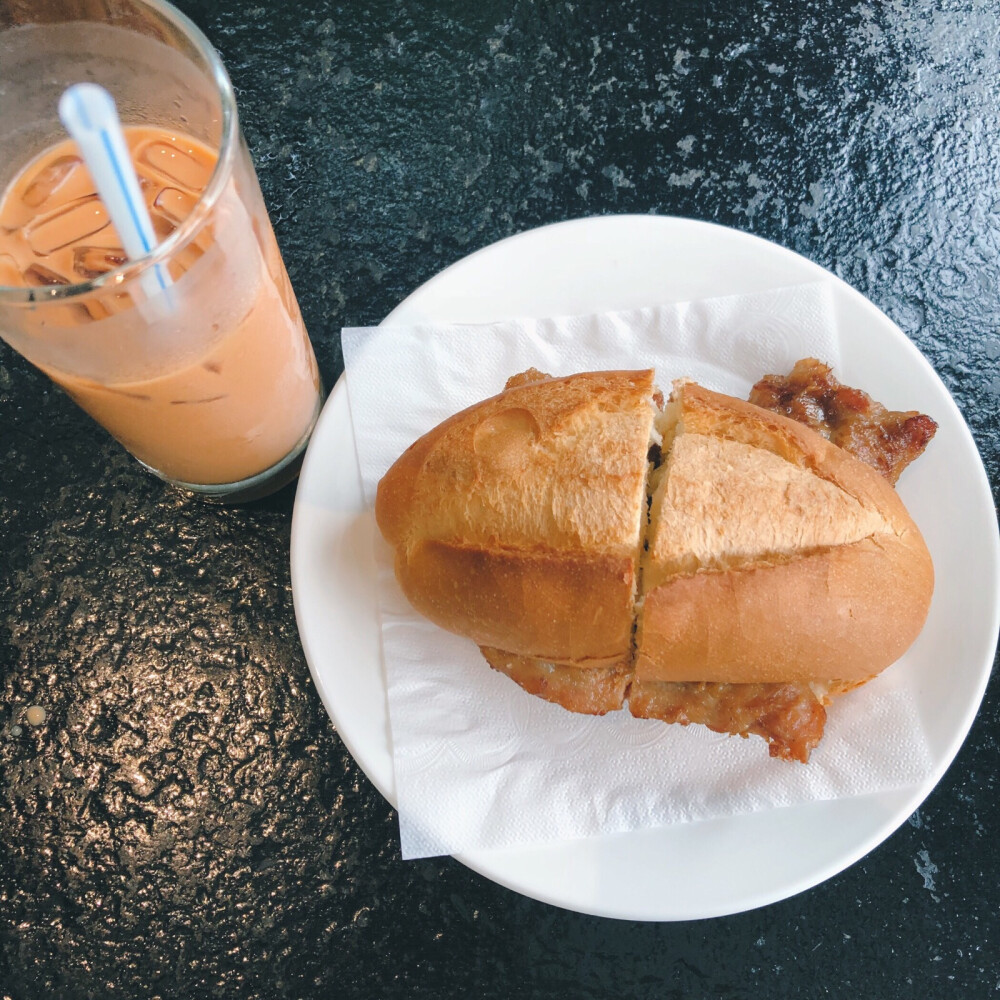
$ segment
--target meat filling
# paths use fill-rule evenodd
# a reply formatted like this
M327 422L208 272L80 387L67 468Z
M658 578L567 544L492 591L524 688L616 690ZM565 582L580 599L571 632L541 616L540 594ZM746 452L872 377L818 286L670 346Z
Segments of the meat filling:
M633 681L629 693L629 705L632 715L641 718L653 718L670 723L703 725L716 732L747 737L754 734L768 741L770 756L805 763L823 735L826 713L824 706L808 684L751 684L647 682Z
M755 735L767 740L771 757L807 762L810 752L822 738L826 715L823 701L808 684L753 684L642 682L634 679L631 663L627 660L613 666L590 668L544 662L486 647L480 649L490 666L506 675L530 693L575 712L600 715L623 708L626 696L632 716L682 724L702 724L713 731L745 737Z
M557 664L519 656L495 648L479 647L491 667L509 677L529 693L560 705L568 710L585 714L602 715L622 708L633 671L630 658L608 667L580 667Z
M890 411L861 390L842 385L833 375L830 366L811 358L799 360L787 376L766 375L754 385L749 397L751 403L803 423L878 471L894 485L903 469L920 455L936 432L937 424L932 418L914 411Z

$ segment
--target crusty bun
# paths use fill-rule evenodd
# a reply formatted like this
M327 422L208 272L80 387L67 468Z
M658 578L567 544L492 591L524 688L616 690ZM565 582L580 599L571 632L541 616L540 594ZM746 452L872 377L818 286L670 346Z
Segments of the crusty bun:
M574 711L601 714L629 705L634 715L767 738L772 755L805 760L822 733L826 707L834 696L863 683L899 657L917 636L926 617L933 587L932 562L919 532L887 480L813 430L789 418L681 380L664 410L651 371L586 373L555 379L533 370L511 379L505 391L446 420L411 446L379 482L376 521L395 552L396 577L414 607L441 627L475 640L490 664L529 691Z
M523 379L504 392L450 418L416 442L396 462L378 485L375 514L383 535L396 551L395 567L400 586L416 609L441 627L518 656L579 665L607 666L630 657L638 565L645 521L647 456L655 416L653 371L592 373L528 382Z
M925 620L933 587L933 567L923 539L891 485L873 469L793 420L689 383L677 384L668 413L673 435L667 459L655 476L648 544L643 560L643 600L638 622L636 677L642 680L746 683L868 679L896 660L916 638Z

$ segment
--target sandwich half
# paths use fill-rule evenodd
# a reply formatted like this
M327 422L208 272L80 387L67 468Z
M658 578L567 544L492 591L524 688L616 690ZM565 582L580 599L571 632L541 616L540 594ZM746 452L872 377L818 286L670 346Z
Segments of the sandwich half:
M642 597L637 613L636 660L628 701L634 715L703 724L720 731L764 736L774 756L804 760L821 738L829 699L872 678L906 651L923 627L933 588L933 567L924 541L891 484L872 468L797 421L687 382L678 382L661 421L665 459L651 476L651 516L642 563Z
M384 536L395 549L395 569L399 583L416 610L444 628L520 656L585 670L630 661L640 555L645 530L647 455L656 412L652 371L585 373L561 380L525 372L504 392L451 417L412 445L379 483L375 517Z

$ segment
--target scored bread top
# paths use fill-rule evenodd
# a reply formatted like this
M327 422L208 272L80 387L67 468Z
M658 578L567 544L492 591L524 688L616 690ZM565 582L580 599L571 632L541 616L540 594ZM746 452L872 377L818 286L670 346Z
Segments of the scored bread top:
M852 542L887 530L887 521L880 511L864 506L843 488L760 447L703 434L683 433L675 438L653 497L648 553L644 558L644 587L649 590L677 574L712 569L729 569L750 563L783 558L800 552Z
M410 545L427 538L515 548L526 547L609 551L634 556L641 539L645 490L646 461L653 419L653 371L596 372L517 385L448 419L407 449L380 484L375 508L379 526L392 545Z
M375 517L384 536L396 549L396 575L414 607L436 623L485 645L562 662L597 664L629 654L636 580L645 519L647 456L655 417L653 371L586 373L519 384L446 420L411 446L379 482Z
M920 632L933 588L933 567L921 536L892 487L874 470L796 421L687 382L679 382L667 410L673 436L667 460L655 476L648 549L643 559L642 606L638 619L636 676L640 679L740 683L867 679L898 658Z

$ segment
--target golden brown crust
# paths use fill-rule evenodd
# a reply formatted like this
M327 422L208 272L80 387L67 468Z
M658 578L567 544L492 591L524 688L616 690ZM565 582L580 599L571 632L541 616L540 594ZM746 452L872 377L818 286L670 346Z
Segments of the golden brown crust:
M647 453L653 418L653 372L597 372L550 380L536 371L509 389L446 420L407 449L378 485L375 520L396 552L396 576L416 609L444 628L516 654L563 660L614 661L628 654L645 507Z
M640 679L669 681L760 682L803 682L837 677L850 681L866 680L899 658L920 631L929 603L932 581L928 563L916 558L910 545L891 536L882 536L770 565L681 576L648 592L643 603L636 672Z
M416 543L405 557L397 556L396 577L416 610L443 628L468 637L482 645L502 647L516 654L563 661L589 661L596 664L617 660L630 654L635 570L634 560L622 556L548 550L526 551L458 545L445 541L429 540Z
M553 376L538 369L531 367L522 372L516 374L509 377L506 382L504 388L505 391L513 388L538 382L551 380Z
M819 477L840 487L864 505L878 510L899 530L915 527L902 502L889 483L873 469L803 424L745 401L708 390L688 381L681 385L682 418L685 433L703 433L765 449L793 464L808 469Z
M786 560L815 550L848 544L887 531L887 522L880 510L864 505L840 487L762 448L705 434L683 433L676 435L654 492L647 554L643 557L645 591L682 574L713 570L728 570Z

